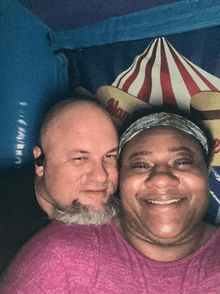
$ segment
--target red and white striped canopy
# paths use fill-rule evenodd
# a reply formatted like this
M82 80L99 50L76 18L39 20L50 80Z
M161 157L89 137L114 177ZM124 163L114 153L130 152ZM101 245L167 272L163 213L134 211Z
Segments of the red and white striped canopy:
M190 110L190 99L196 94L203 91L220 91L220 79L203 70L178 53L170 43L163 37L160 38L154 39L144 52L136 57L132 65L125 71L118 76L111 86L113 86L120 89L125 92L153 105L175 105L180 108Z

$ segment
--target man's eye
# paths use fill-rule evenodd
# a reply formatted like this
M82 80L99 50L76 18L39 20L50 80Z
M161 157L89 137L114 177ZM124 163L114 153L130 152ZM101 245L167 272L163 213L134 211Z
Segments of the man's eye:
M72 162L76 165L78 165L82 164L87 161L87 158L85 157L74 157L76 158L72 158Z
M77 157L72 159L75 161L81 161L87 159L84 157Z
M104 159L109 160L117 161L118 159L118 155L116 154L106 154L104 158Z

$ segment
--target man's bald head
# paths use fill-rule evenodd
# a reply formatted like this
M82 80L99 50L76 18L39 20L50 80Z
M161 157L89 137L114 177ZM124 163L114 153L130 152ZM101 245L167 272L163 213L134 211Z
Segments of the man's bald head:
M34 149L34 155L35 159L40 157L43 152L43 160L40 164L36 162L35 168L36 176L35 182L37 195L39 203L48 214L52 213L54 208L69 210L76 201L91 210L101 210L115 191L117 187L118 175L117 161L118 147L118 136L116 128L108 112L99 105L92 101L88 100L77 100L70 98L56 104L47 114L43 122L40 134L40 143L41 147L37 146Z
M43 121L40 132L39 141L39 145L42 146L43 144L44 139L45 135L50 127L50 126L53 121L57 121L60 117L67 115L70 109L72 110L72 114L75 114L76 118L76 120L79 116L85 115L86 117L91 116L91 112L94 115L101 115L102 117L106 117L109 122L115 127L115 124L108 112L99 104L96 102L83 98L78 98L72 97L61 101L56 104L48 111L43 120ZM74 119L74 117L71 118Z

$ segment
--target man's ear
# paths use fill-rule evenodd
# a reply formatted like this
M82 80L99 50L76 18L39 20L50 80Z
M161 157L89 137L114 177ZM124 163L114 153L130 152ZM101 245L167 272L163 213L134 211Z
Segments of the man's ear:
M41 177L42 175L43 177L44 167L44 155L41 147L39 146L35 146L33 149L33 153L35 160L35 171L37 175Z

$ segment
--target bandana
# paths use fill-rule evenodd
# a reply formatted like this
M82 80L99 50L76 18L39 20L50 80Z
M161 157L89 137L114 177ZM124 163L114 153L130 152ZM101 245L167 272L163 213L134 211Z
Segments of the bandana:
M193 136L194 137L201 143L205 150L208 155L208 148L207 139L203 131L196 125L194 123L183 117L175 114L166 113L164 112L160 112L162 113L157 113L146 116L140 119L135 122L125 131L121 137L119 144L119 155L124 145L129 141L136 135L144 130L149 129L153 127L160 126L169 126L183 131Z

